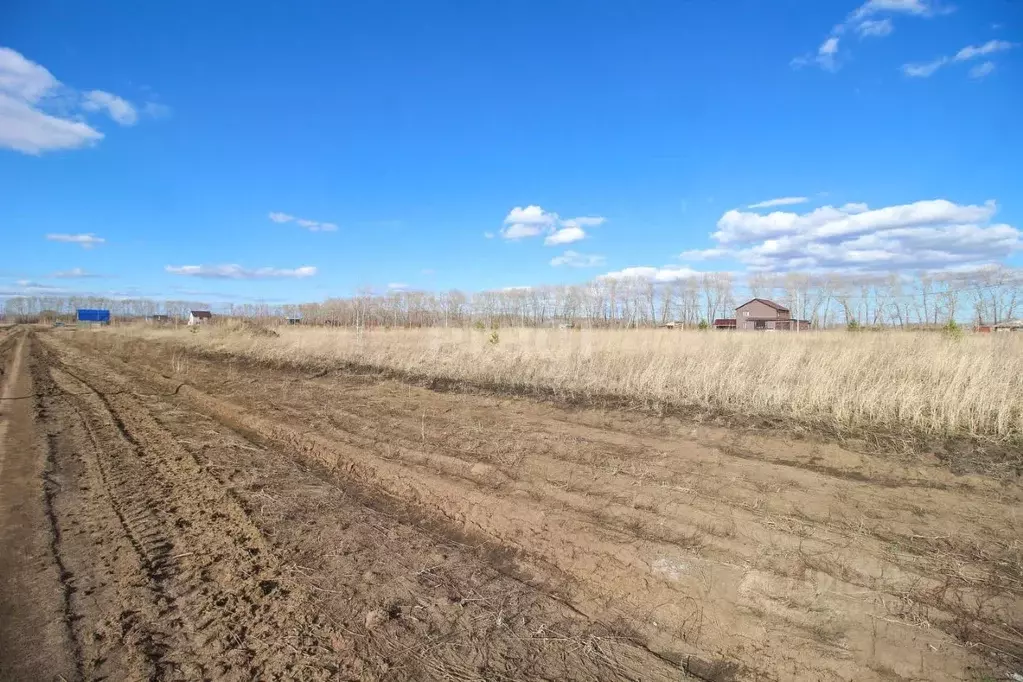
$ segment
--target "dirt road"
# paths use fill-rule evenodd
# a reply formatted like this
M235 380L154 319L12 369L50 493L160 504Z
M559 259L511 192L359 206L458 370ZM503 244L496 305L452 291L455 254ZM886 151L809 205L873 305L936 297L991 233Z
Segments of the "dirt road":
M0 412L0 679L604 679L813 680L984 679L1018 669L1023 651L1023 582L1020 483L952 473L935 459L863 455L832 445L612 412L568 410L527 400L438 392L375 377L339 373L318 376L204 359L164 347L125 343L101 333L20 331L0 337L5 370Z

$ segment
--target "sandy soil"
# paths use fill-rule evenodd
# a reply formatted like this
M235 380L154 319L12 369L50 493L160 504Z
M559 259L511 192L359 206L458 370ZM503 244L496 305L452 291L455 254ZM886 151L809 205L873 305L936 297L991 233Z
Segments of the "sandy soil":
M100 333L13 330L0 337L4 374L0 418L0 679L426 679L985 680L1023 669L1023 485L1018 481L956 474L932 456L863 455L832 444L620 412L570 409L523 399L429 390L367 375L329 374L321 376L201 359L155 345L123 345Z

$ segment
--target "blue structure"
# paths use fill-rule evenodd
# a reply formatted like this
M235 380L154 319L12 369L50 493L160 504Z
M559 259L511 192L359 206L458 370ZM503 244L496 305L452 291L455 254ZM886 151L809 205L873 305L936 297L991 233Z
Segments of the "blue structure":
M110 324L110 311L105 309L77 309L77 322L82 323Z

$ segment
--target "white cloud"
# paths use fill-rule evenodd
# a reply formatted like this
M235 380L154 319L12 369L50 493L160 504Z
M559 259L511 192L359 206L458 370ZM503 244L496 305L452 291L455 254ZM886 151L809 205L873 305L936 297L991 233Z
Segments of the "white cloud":
M389 283L386 288L391 291L402 291L408 289L408 285L404 283Z
M832 36L825 40L821 45L818 50L816 58L818 65L827 70L834 70L837 68L834 56L838 53L839 37Z
M934 4L925 0L868 0L850 15L849 22L856 22L878 13L888 12L924 16L931 14L936 10Z
M514 223L502 229L501 234L505 239L514 240L529 237L537 236L543 232L543 227L521 223Z
M752 204L747 207L752 209L773 207L777 206L801 204L809 201L808 197L782 197L759 202Z
M686 250L679 255L680 260L706 260L718 258L726 256L732 252L728 249L722 248L710 248L706 249Z
M104 91L94 90L84 94L82 107L87 111L95 111L106 110L110 117L119 124L128 126L133 125L138 121L138 115L136 109L131 103L116 95Z
M928 77L947 64L965 62L979 57L1014 48L1017 44L1001 40L992 40L978 46L968 46L961 49L952 57L943 56L929 62L904 64L901 68L904 74L910 77ZM995 68L995 63L988 61L970 70L969 75L973 78L981 78L991 73Z
M736 210L726 212L718 221L718 230L711 235L719 246L702 252L718 255L731 254L753 270L775 271L824 269L862 271L897 268L910 269L986 263L1001 259L1023 247L1023 234L1008 224L989 224L997 209L993 200L981 205L962 205L939 199L874 209L860 203L850 203L839 207L825 206L803 214L778 211L766 215ZM696 251L682 253L683 258L702 253Z
M504 227L501 231L503 238L513 240L528 237L537 236L554 228L558 221L557 214L547 212L537 205L531 205L524 207L514 207L504 219Z
M79 244L84 248L88 249L105 242L105 238L96 237L93 233L77 234L56 234L52 233L46 235L46 239L50 241Z
M216 279L258 279L281 278L305 278L315 276L319 270L314 266L303 266L292 269L286 269L268 267L248 269L236 264L226 264L222 265L196 265L166 266L165 271L171 274Z
M943 57L926 63L905 64L901 67L904 74L910 77L920 77L925 78L932 75L949 61L947 58Z
M958 62L970 60L974 58L1013 48L1016 44L1003 40L991 40L984 44L979 46L968 46L961 49L952 59Z
M610 279L627 280L631 279L661 282L667 282L693 278L704 274L684 266L680 267L668 266L661 268L644 266L626 268L622 270L608 273L600 277L600 279Z
M556 267L560 266L577 267L596 267L605 264L605 257L601 255L583 254L571 250L567 250L562 255L554 257L550 262L550 265Z
M598 226L607 221L603 216L585 216L563 219L556 213L547 211L535 204L524 207L514 207L503 220L504 226L499 233L504 239L515 240L546 234L544 245L561 245L578 241L586 237L585 228ZM485 237L492 238L492 233L486 232Z
M0 93L0 148L8 148L28 154L38 155L42 152L63 149L73 149L89 146L103 139L104 135L83 122L65 119L49 115L25 102Z
M880 20L866 20L857 25L856 29L861 37L883 37L892 33L894 29L893 22L888 18Z
M271 221L282 224L285 223L294 222L298 225L312 232L332 232L337 230L338 226L333 223L316 221L308 219L300 218L281 212L271 212L267 215Z
M65 279L97 278L101 276L96 274L88 272L81 268L77 267L69 270L59 271L53 273L48 276L52 278Z
M483 233L483 234L486 239L493 239L496 235L492 232L487 231Z
M36 102L55 89L60 85L54 76L46 69L40 65L30 61L14 50L0 46L0 91L27 102Z
M983 78L992 73L996 67L995 63L990 61L986 61L971 68L968 74L970 78L979 79Z
M578 217L561 221L562 226L567 227L596 227L602 225L607 219L603 217Z
M829 71L836 71L840 66L837 60L839 47L839 38L851 30L855 30L861 38L870 37L883 37L891 34L894 30L894 23L890 17L874 18L878 15L903 15L925 17L951 12L951 7L938 4L937 0L867 0L833 28L815 53L811 52L794 58L789 64L794 68L800 68L815 62L820 68Z
M564 227L547 236L544 241L544 245L560 245L572 243L584 239L587 234L581 227Z
M36 155L49 151L87 147L98 143L105 136L82 119L82 112L106 111L114 120L123 125L131 125L137 121L137 113L133 105L117 95L95 90L80 96L76 91L62 84L44 67L31 61L10 48L0 47L0 147Z

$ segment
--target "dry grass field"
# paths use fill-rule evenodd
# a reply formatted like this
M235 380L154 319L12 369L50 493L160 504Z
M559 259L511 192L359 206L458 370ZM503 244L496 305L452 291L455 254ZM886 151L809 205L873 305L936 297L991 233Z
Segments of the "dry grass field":
M0 656L0 679L42 670L54 679L682 680L999 680L1023 670L1023 490L1020 478L1023 337L885 333L776 335L580 330L378 330L212 326L197 331L139 325L96 330L9 330L0 340L6 402L0 405L0 529L36 554L0 554L0 570L12 589L0 591L0 617L19 626L0 630L0 651L39 653Z
M1023 335L963 335L956 338L925 332L756 334L660 330L563 330L507 329L496 332L459 329L428 329L361 332L323 328L276 328L275 335L250 333L238 325L205 328L195 336L180 329L159 329L140 325L113 330L124 337L150 339L208 353L244 358L271 365L323 369L351 365L388 369L408 377L443 380L591 403L613 400L634 406L720 410L736 415L785 420L832 430L878 429L945 436L965 435L995 441L1019 439L1023 433Z

